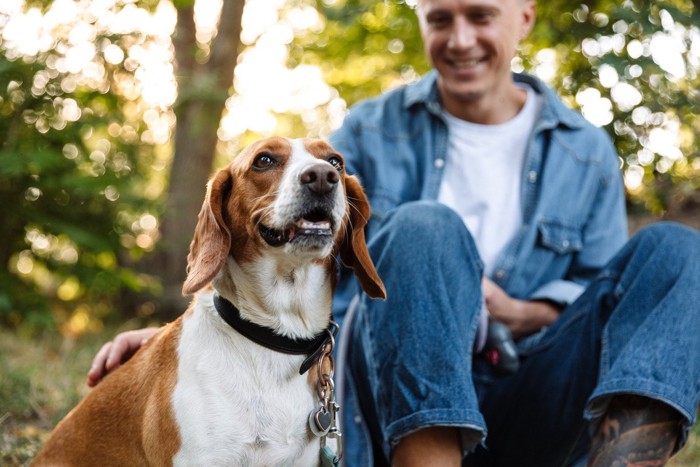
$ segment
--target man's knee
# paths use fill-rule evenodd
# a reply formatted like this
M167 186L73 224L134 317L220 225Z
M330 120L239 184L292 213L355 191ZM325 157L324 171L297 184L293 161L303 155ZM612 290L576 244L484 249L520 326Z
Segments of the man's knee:
M677 264L681 264L687 261L697 262L700 252L700 233L690 228L680 224L669 222L659 222L643 228L634 238L642 248L648 250L648 254L655 253L666 258L670 262Z
M401 262L413 263L418 262L438 263L448 258L452 261L456 260L480 265L481 263L474 241L460 216L450 208L435 201L417 201L403 204L389 214L369 245L372 256L376 263L380 258L397 256L401 258ZM392 268L397 267L394 260Z
M678 223L670 222L658 222L645 227L637 234L643 239L646 239L663 244L667 243L687 245L696 248L700 245L700 234L693 229Z
M469 233L464 223L457 213L447 206L434 201L417 201L402 204L390 213L384 221L375 239L382 243L398 243L406 252L410 252L417 248L449 248L465 241L473 242Z
M457 213L450 208L440 203L433 201L416 201L402 204L392 211L383 225L388 226L398 229L405 234L412 234L437 236L466 229L462 220Z

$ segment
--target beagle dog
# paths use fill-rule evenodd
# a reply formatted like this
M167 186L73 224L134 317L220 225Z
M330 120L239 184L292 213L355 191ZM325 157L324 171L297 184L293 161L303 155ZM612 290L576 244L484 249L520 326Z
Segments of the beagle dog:
M319 350L328 340L332 300L338 269L338 258L354 271L363 290L372 298L385 298L385 290L366 249L364 229L370 213L368 201L356 178L345 174L343 157L324 141L269 138L251 145L211 179L190 247L183 294L197 294L187 311L177 320L163 327L128 362L105 378L55 429L35 461L36 466L153 465L309 466L319 465L320 440L310 427L311 413L319 407L318 372L304 370L318 361ZM266 339L308 345L296 354L267 346Z

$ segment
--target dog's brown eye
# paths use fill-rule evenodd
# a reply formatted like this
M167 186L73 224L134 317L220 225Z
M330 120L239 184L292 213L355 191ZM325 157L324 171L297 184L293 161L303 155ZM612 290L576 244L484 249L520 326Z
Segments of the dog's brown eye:
M327 158L327 162L328 162L336 168L339 172L343 172L343 163L341 159L339 157L331 155Z
M264 153L259 155L254 159L253 163L253 167L260 170L269 168L276 164L276 159L268 153Z

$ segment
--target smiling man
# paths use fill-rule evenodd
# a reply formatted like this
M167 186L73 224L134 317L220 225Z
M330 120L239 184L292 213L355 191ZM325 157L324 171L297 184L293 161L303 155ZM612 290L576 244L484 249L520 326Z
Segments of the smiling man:
M511 62L520 41L527 36L533 26L535 15L535 4L531 1L509 2L490 2L424 1L418 2L417 13L426 51L438 74L438 87L443 109L456 117L470 122L487 125L503 123L514 117L524 105L526 94L522 87L515 86L511 74Z
M426 51L435 70L413 84L356 105L330 139L365 186L374 212L368 228L370 251L388 292L386 302L362 299L343 324L350 329L345 411L348 465L445 466L562 466L588 459L590 466L663 465L683 443L698 403L700 362L685 357L700 353L698 296L700 271L700 236L690 229L668 224L651 227L627 242L626 212L617 155L606 134L563 105L551 89L532 76L512 74L510 67L520 41L530 33L537 11L533 0L418 0L416 11ZM518 343L520 370L504 375L483 357L484 307L492 319L505 323ZM336 316L342 316L357 288L345 275L336 294Z

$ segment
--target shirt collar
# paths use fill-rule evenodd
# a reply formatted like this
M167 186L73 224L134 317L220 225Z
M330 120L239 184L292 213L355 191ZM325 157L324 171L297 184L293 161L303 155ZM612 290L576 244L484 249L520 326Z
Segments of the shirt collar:
M539 128L554 128L560 125L573 129L582 128L586 122L580 114L565 106L555 92L541 80L531 75L519 73L514 73L513 77L515 82L527 84L537 93L543 97L543 102ZM437 84L437 74L436 70L432 70L419 81L408 86L405 94L404 107L407 109L420 104L424 105L434 115L440 114L441 106Z

